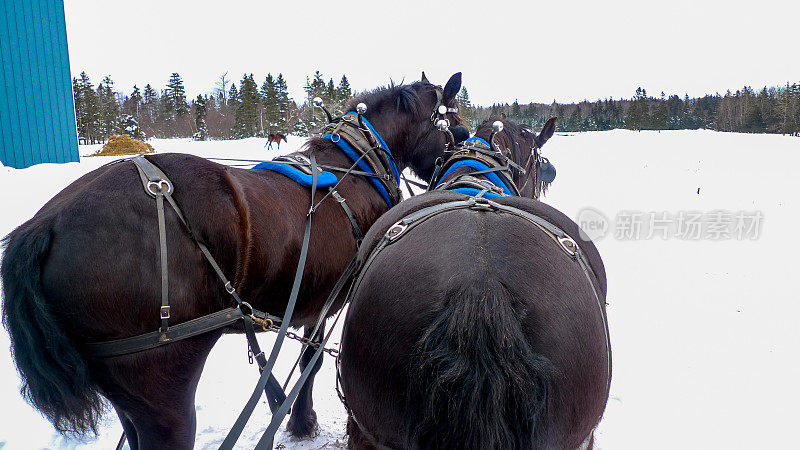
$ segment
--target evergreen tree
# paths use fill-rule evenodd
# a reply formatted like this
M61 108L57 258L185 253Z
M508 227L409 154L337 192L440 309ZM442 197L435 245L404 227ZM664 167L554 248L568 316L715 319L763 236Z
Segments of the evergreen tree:
M207 99L199 94L194 102L195 118L195 125L197 130L193 137L194 140L201 140L203 141L208 139L208 129L205 120L208 112L207 107Z
M313 133L320 129L327 121L323 111L317 109L312 102L315 97L325 98L327 89L327 86L320 72L316 71L312 80L307 79L305 88L307 99L306 103L303 108L300 128L295 131L301 135Z
M332 78L330 78L325 90L325 95L324 99L326 103L330 103L334 104L338 103L338 99L337 92L335 88L334 83Z
M79 135L88 142L93 143L100 138L99 132L100 124L100 105L99 100L89 77L85 72L81 72L80 78L73 81L76 112L76 123Z
M132 138L141 140L144 138L137 120L132 116L127 114L123 114L120 119L120 132Z
M461 90L457 96L457 100L459 107L459 113L461 116L471 127L476 128L478 124L475 121L474 114L472 110L472 105L470 101L468 92L466 86L462 86Z
M567 131L580 131L580 127L582 122L582 117L580 107L579 105L575 105L574 109L573 109L567 122Z
M281 118L280 113L280 106L278 102L277 83L270 73L268 74L260 90L262 105L262 126L266 133L272 133L279 130Z
M658 102L651 118L651 128L658 130L664 130L668 128L669 116L667 105L667 101L664 93L662 90L661 98Z
M629 107L625 120L626 126L631 129L637 130L648 129L650 124L650 116L648 99L647 94L645 89L640 87L636 89L636 94Z
M345 75L343 75L336 89L336 97L337 101L341 104L345 104L352 96L352 92L351 87L349 81Z
M276 95L278 110L276 117L277 118L275 126L277 131L288 131L292 125L298 121L299 117L299 113L295 104L289 97L287 83L280 72L276 80Z
M172 73L167 85L165 92L165 95L169 98L176 116L181 116L186 114L189 112L189 108L186 97L182 79L178 73Z
M142 95L138 87L135 84L133 87L133 91L129 97L127 97L123 103L123 110L125 114L133 116L138 122L140 119L140 109L143 100Z
M239 104L239 95L238 90L235 83L233 83L228 93L227 104L230 107L235 110Z
M117 101L115 92L113 90L114 83L109 76L106 76L98 86L97 90L97 94L100 104L100 133L103 139L107 139L112 135L118 132L120 123L119 105Z
M254 80L253 73L248 76L246 74L241 81L238 93L238 104L235 111L235 122L233 132L234 138L242 138L255 136L259 134L259 117L258 113L259 101L258 87Z

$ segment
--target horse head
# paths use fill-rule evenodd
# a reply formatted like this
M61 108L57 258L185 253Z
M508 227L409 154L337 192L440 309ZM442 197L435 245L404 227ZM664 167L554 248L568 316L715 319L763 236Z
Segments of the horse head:
M461 72L451 76L444 87L432 84L423 74L422 80L409 84L394 85L366 93L350 100L346 107L346 111L358 111L358 105L362 103L367 107L363 114L380 134L388 146L397 164L399 170L409 167L424 180L430 178L436 159L442 155L449 141L448 135L437 129L436 123L441 120L445 120L454 127L463 127L464 120L459 116L456 97L461 87Z
M554 135L557 117L550 118L544 125L541 131L537 134L528 125L523 125L507 119L503 115L500 120L503 124L502 129L494 134L493 143L496 148L513 162L516 167L512 169L512 177L520 196L537 199L544 193L555 178L555 168L549 160L541 156L541 147ZM476 130L475 136L488 141L492 138L492 127L494 122L490 119L483 122Z

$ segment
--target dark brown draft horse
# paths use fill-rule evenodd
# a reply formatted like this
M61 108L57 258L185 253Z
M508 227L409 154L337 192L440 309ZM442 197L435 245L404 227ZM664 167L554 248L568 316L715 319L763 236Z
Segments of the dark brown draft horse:
M84 433L95 431L105 403L101 396L109 400L119 416L131 448L192 449L195 437L195 391L208 353L225 329L211 332L138 353L102 359L86 358L80 343L109 340L151 332L159 326L159 239L155 203L145 192L133 162L107 165L83 176L48 202L34 217L6 236L2 263L3 321L11 337L13 355L23 381L22 394L62 432ZM282 317L290 292L310 204L309 189L274 171L234 169L186 154L164 154L147 157L175 183L174 197L200 240L206 244L241 297L262 311ZM400 170L409 166L422 177L428 177L445 144L445 135L432 124L432 112L439 103L454 107L462 79L459 72L442 88L425 81L376 90L348 103L349 112L361 101L369 107L365 116L389 147ZM316 210L304 278L291 326L313 326L329 291L357 249L350 222L335 200L328 199ZM233 303L199 249L186 232L172 209L166 208L171 323L176 324L229 307ZM367 230L389 207L367 178L350 175L338 187L362 230ZM308 380L294 406L288 429L296 436L312 436L317 424L311 398L312 380ZM318 164L350 168L352 161L331 141L316 137L307 142L304 155L315 155ZM448 113L450 120L459 120L457 113ZM342 306L341 297L330 312Z
M551 233L513 212L536 215L578 240L578 226L561 212L535 200L512 196L477 199L468 207L452 207L458 202L469 205L472 197L451 191L432 191L407 200L380 218L368 233L358 255L363 267L353 291L344 331L339 362L341 385L350 416L348 426L351 449L588 449L593 446L593 433L607 402L611 364L605 316L606 277L601 258L592 242L577 241L586 258L573 259ZM508 122L495 139L497 143L538 139L540 146L553 133L548 124L542 134L520 133L521 129ZM484 124L476 133L488 142L491 124ZM430 207L441 212L429 216Z

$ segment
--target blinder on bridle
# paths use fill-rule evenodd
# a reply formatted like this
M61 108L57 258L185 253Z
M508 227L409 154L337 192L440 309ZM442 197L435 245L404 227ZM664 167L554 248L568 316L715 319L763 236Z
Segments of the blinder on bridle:
M531 174L520 189L522 191L534 175L534 198L538 199L543 189L546 189L547 185L553 182L556 176L556 169L549 159L541 155L541 148L537 141L537 136L533 131L525 129L523 131L531 136L531 152L526 167L529 170L536 168Z

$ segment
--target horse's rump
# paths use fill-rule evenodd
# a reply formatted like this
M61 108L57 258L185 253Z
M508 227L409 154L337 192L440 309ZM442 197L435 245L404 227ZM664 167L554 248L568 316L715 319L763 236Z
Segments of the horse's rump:
M353 299L342 345L342 382L355 419L380 442L408 448L532 448L573 444L577 448L594 426L603 410L607 371L603 317L589 283L580 267L544 232L517 216L501 212L457 210L427 220L381 251L368 268ZM463 200L465 196L446 192L423 195L405 202L382 217L369 232L359 258L369 253L391 224L425 206L449 200ZM564 229L570 220L553 209L545 217ZM522 202L527 210L548 210L534 200L513 199Z

